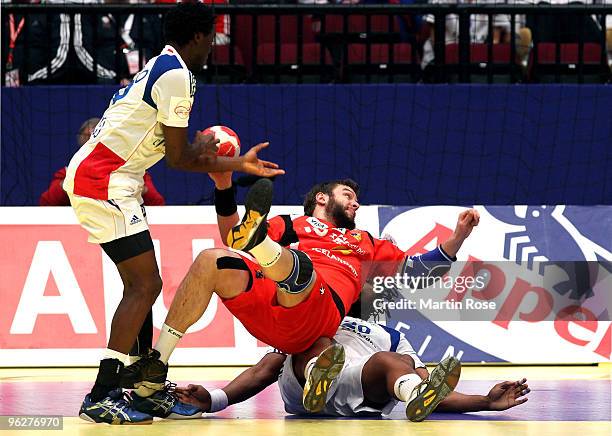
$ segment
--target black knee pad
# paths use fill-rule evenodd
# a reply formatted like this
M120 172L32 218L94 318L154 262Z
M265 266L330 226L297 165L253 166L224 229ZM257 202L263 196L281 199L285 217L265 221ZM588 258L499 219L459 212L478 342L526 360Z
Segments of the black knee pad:
M248 266L245 261L241 258L237 258L229 256L219 257L216 261L216 265L218 270L227 269L242 270L249 273L249 280L245 292L251 290L253 283L253 278Z
M311 284L314 279L314 270L312 262L308 255L301 251L290 249L294 259L294 264L292 272L285 280L278 282L278 286L285 292L295 294L302 292Z

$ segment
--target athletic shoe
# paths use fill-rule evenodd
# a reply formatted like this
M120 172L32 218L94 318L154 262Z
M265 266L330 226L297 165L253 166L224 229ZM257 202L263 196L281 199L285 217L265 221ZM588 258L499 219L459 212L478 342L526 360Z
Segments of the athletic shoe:
M128 389L136 389L141 386L156 390L163 390L167 375L168 366L159 360L160 354L157 350L151 349L147 355L143 355L139 360L123 369L121 376L120 387Z
M171 419L189 419L200 418L202 414L202 410L195 406L180 402L174 392L175 383L168 382L163 390L155 392L152 396L146 397L141 397L133 391L132 396L132 403L134 408L141 412L157 417Z
M306 410L312 413L317 413L322 411L326 404L327 396L332 384L340 373L344 365L345 359L345 354L344 347L340 344L334 344L323 351L318 357L305 383L303 395L303 405Z
M259 179L251 188L248 193L245 203L245 213L240 224L232 228L227 237L228 246L235 249L243 251L248 251L262 242L265 238L267 234L267 223L266 218L272 203L273 185L269 179Z
M79 412L79 417L89 422L102 423L106 423L115 425L126 424L150 424L154 421L152 416L137 410L131 406L131 399L128 393L124 393L120 388L109 392L108 396L97 402L92 401L89 394L85 397Z
M409 420L415 422L419 422L423 420L432 413L441 401L451 392L452 392L458 383L461 371L461 364L457 358L450 356L438 364L431 373L429 377L423 381L413 389L410 399L407 403L406 408L406 415Z

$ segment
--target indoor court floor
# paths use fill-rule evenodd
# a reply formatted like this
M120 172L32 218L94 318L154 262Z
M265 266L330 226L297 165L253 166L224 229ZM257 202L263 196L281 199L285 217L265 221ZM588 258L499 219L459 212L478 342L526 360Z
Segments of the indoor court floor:
M276 383L254 398L214 415L207 415L202 419L184 421L156 420L152 425L138 426L112 426L87 423L76 416L82 399L95 377L96 368L0 368L0 415L64 415L63 432L68 434L89 435L123 434L130 435L196 435L210 434L227 436L232 434L269 436L313 434L341 434L354 436L393 435L466 435L475 436L495 434L512 435L612 435L612 363L597 366L464 366L457 390L464 393L486 394L496 382L527 377L531 392L527 403L503 412L484 412L464 414L434 414L425 422L415 424L405 420L403 407L400 403L388 418L334 418L308 419L285 414ZM245 368L223 368L175 367L170 370L169 378L180 386L196 382L208 388L222 387ZM17 430L12 432L19 435L42 434L38 431Z

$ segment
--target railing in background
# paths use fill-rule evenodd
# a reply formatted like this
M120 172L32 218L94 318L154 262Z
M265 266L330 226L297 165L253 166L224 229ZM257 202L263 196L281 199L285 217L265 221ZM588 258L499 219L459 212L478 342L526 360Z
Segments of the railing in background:
M229 17L229 34L224 45L217 45L200 80L209 83L285 83L456 82L561 82L566 81L608 83L611 79L609 53L606 47L606 22L612 13L612 6L574 4L537 6L495 5L322 5L214 5L216 14ZM162 48L162 15L171 5L2 5L2 85L48 83L116 83L128 79ZM24 26L14 42L13 36L22 22ZM429 40L430 32L446 37Z

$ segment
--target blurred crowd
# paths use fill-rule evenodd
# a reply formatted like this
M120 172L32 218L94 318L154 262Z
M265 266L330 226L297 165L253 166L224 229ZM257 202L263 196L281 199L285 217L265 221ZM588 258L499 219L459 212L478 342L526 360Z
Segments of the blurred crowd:
M140 68L163 47L163 37L160 32L162 16L158 13L132 14L74 14L62 13L50 15L31 13L26 30L24 17L17 14L4 14L2 30L2 63L5 86L44 83L127 83ZM612 14L605 16L579 14L526 16L499 14L492 15L491 26L487 14L470 15L469 38L472 44L510 45L511 35L515 34L516 60L526 66L533 43L575 43L582 41L593 44L587 47L587 58L594 52L608 52L608 64L612 65ZM612 0L586 0L582 1L554 0L543 2L531 0L287 0L276 2L257 0L204 0L204 3L219 4L233 3L248 4L256 3L347 4L511 4L515 5L580 4L612 4ZM435 63L434 48L436 23L433 15L413 16L396 17L404 42L409 42L415 48L422 70ZM68 4L151 4L176 3L176 0L2 0L2 3ZM226 15L219 15L215 28L215 43L217 47L227 46L230 41L230 18ZM445 16L445 45L456 45L459 41L459 20L456 15L450 14ZM316 16L312 18L313 27L320 25ZM600 49L602 41L607 45L604 51ZM515 28L511 31L512 21Z

